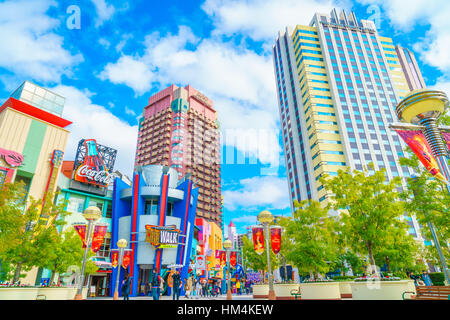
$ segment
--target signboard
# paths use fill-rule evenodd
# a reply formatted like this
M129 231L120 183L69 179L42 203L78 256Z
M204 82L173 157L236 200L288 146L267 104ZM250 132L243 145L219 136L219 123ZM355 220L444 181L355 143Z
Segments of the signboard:
M178 245L178 238L180 231L174 225L170 226L165 226L145 225L146 233L146 237L145 241L151 243L156 249L163 248L176 248Z
M195 268L198 270L205 270L206 268L206 259L204 255L198 255L200 256L196 256Z
M92 139L82 139L79 143L74 165L74 175L73 179L76 181L101 187L107 187L112 181L114 177L112 172L115 161L117 150L97 144L96 140Z
M6 163L12 167L20 167L24 159L22 155L20 153L13 151L0 148L0 158L3 158Z

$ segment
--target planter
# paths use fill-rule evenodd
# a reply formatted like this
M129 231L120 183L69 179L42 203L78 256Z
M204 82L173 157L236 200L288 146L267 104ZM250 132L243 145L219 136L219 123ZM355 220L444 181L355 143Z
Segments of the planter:
M38 293L39 288L36 288L32 287L30 288L0 288L0 300L36 300Z
M403 292L408 291L416 292L413 280L399 280L397 281L371 281L353 282L351 283L352 293L352 298L355 300L402 300L402 296Z
M73 299L76 293L76 289L69 287L57 288L59 287L51 288L53 287L44 288L46 287L42 288L39 288L39 290L38 294L41 295L45 296L45 300L69 300Z
M68 296L68 300L72 300L74 299L76 294L78 290L79 289L75 287L71 287L70 290L72 291L70 291ZM82 299L85 300L87 299L88 289L87 287L83 287L82 292Z
M274 284L274 289L275 295L277 300L294 300L295 298L291 293L292 290L298 291L299 287L299 283L294 283L290 284Z
M352 281L339 281L339 287L341 298L352 298L352 294L351 285Z
M300 283L301 296L301 300L341 300L341 295L338 282L313 282L309 283L308 282L304 283Z
M264 284L262 285L253 285L253 298L256 299L266 299L268 298L269 290L269 286L268 284Z

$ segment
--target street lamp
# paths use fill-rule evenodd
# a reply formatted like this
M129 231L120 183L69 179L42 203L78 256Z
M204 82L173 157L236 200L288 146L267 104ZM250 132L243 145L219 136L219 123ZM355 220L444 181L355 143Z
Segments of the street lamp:
M444 92L436 90L421 89L413 91L398 104L396 108L397 115L400 121L423 126L422 131L430 146L439 168L445 178L450 182L450 171L448 167L448 150L443 141L436 123L438 118L443 114L445 114L446 110L449 106L449 102L448 98ZM429 227L433 237L435 245L439 255L443 270L447 283L450 283L449 271L447 267L446 261L441 249L440 244L432 223L429 221ZM446 188L450 194L450 184L446 183Z
M263 225L264 229L266 246L267 256L268 267L269 279L269 297L268 295L269 300L275 300L276 298L273 285L273 280L271 267L269 243L269 224L273 222L274 218L273 216L269 211L265 210L260 213L257 217L258 221Z
M224 241L223 246L226 250L227 266L227 300L232 300L231 289L230 268L230 250L232 246L232 242L228 239Z
M94 206L90 206L85 210L83 214L84 218L88 221L88 225L86 237L86 245L84 253L83 262L82 260L81 280L79 284L78 290L75 296L74 300L82 300L82 290L84 282L84 276L86 264L87 256L89 250L91 239L91 235L95 222L102 217L102 212L98 207Z
M118 246L119 250L118 267L116 275L116 282L115 289L114 293L113 300L118 300L119 298L118 290L119 284L119 276L121 268L124 252L124 250L127 246L128 245L127 240L123 239L119 239L117 243L117 248Z

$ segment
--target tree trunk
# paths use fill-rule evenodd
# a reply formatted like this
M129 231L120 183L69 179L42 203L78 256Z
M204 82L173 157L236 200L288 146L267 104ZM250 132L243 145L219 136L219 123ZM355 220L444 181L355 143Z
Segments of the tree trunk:
M369 256L369 260L371 268L371 271L373 275L378 275L378 272L376 266L371 243L369 242L367 245L368 252Z
M387 268L387 272L389 273L391 272L390 267L389 261L390 262L388 255L387 257L386 255L385 260Z
M18 263L16 267L15 274L14 273L13 283L17 282L18 280L19 282L20 276L22 265L22 263Z
M52 284L54 280L56 273L53 269L51 272L50 284Z

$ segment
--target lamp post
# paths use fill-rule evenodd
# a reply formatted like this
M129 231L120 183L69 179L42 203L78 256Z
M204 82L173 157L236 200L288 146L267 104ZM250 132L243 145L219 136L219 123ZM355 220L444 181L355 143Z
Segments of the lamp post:
M263 225L264 229L266 246L267 256L268 267L269 279L269 297L268 295L269 300L275 300L276 298L273 285L273 278L272 274L270 257L269 236L270 236L269 229L269 225L274 219L273 215L268 211L266 210L260 213L257 217L258 221Z
M124 252L124 250L127 246L128 245L127 240L123 239L119 239L117 243L117 247L119 248L118 267L116 275L116 280L115 289L114 293L113 300L118 300L119 298L118 290L119 284L119 276L121 268Z
M227 300L232 300L231 289L230 269L230 250L232 246L232 242L228 239L224 241L223 246L224 247L226 251L227 265L227 276L226 274L227 280Z
M398 104L396 108L396 112L399 120L404 122L422 126L422 131L430 147L442 174L450 182L450 171L448 167L448 150L444 143L437 125L437 119L443 114L445 114L446 110L449 106L449 102L448 98L444 92L436 90L421 89L413 91ZM445 276L447 283L450 283L450 276L446 261L441 249L438 238L435 232L433 224L429 221L429 227L443 268L443 272ZM446 187L450 194L450 184L447 182Z
M102 214L101 210L95 206L90 206L84 211L83 216L88 222L87 232L86 237L86 246L82 263L81 278L77 292L74 299L77 300L82 300L82 290L84 282L84 276L86 264L87 256L90 246L91 239L91 235L95 222L101 218Z

